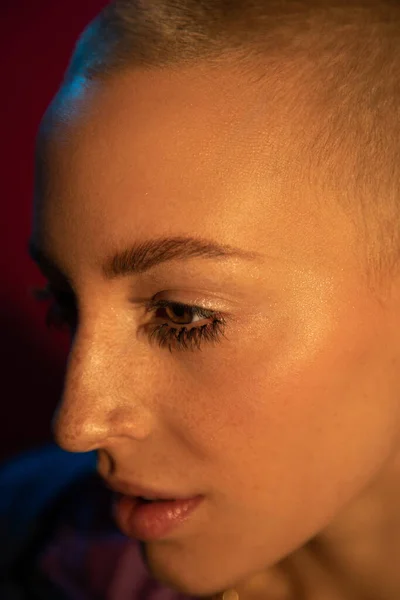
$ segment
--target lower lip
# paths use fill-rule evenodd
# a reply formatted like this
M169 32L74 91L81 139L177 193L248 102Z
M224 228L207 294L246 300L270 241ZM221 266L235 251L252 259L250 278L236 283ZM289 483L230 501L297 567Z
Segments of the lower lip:
M147 541L158 539L163 537L188 519L204 498L203 496L198 496L188 499L184 499L157 501L145 503L139 499L126 496L118 496L114 506L114 516L118 526L123 533L129 537Z

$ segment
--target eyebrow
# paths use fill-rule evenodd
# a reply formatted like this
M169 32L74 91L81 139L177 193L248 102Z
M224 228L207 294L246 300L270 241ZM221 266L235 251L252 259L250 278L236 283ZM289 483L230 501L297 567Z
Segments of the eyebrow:
M109 280L135 274L141 274L163 263L174 260L184 260L192 258L217 259L225 259L233 257L248 261L252 261L262 258L262 254L254 251L250 251L206 239L193 237L166 237L157 239L150 239L143 242L137 242L128 248L110 255L99 265L105 279ZM61 272L55 261L42 250L34 241L30 240L28 247L29 255L35 262L44 267Z

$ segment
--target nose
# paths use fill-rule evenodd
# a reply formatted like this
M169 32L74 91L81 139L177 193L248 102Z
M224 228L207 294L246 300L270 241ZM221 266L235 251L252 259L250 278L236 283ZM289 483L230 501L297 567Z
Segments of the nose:
M60 447L70 452L86 452L106 448L120 439L143 440L149 435L153 427L152 414L141 398L140 373L148 373L133 356L123 357L115 346L88 339L76 339L69 356L62 398L53 418L52 427L55 440ZM143 393L142 398L146 395L142 386Z

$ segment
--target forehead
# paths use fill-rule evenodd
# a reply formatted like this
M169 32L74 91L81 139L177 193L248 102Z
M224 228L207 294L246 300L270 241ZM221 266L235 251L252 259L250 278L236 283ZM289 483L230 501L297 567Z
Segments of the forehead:
M266 172L273 156L272 146L282 146L285 138L288 146L285 153L281 153L279 162L291 160L288 154L293 141L282 104L274 102L254 84L250 86L243 73L235 71L197 69L173 72L153 71L136 71L115 76L107 81L94 81L76 80L62 90L53 104L50 118L44 120L42 140L52 142L52 150L81 150L79 158L95 156L98 160L108 151L116 151L114 159L128 153L138 162L142 156L147 160L149 151L154 162L165 164L170 160L172 166L174 157L202 164L213 163L218 156L225 157L227 165L233 156L239 155L244 169L249 161L248 150L252 150L252 163L259 156ZM269 171L277 172L277 164Z
M299 166L298 153L291 150L300 136L292 135L296 121L288 119L283 90L279 102L275 97L276 89L249 83L249 77L240 70L198 67L193 69L170 71L133 71L117 75L105 81L74 80L60 92L44 122L42 139L51 143L53 152L58 148L63 151L79 152L79 161L96 155L96 160L115 150L114 161L126 154L136 161L151 159L161 167L169 161L168 167L175 166L174 157L206 168L218 158L226 169L234 156L239 158L244 172L249 162L259 161L265 174L280 176L284 171L283 163ZM218 177L218 169L213 169L214 175Z
M217 72L199 69L179 72L137 72L120 75L111 80L90 83L76 82L59 96L42 130L39 143L39 170L37 198L41 206L42 221L38 228L51 239L49 243L61 249L59 240L70 239L73 230L76 252L80 252L90 238L93 254L100 254L105 244L115 247L133 238L174 234L200 234L210 238L217 236L220 242L260 250L267 244L269 253L296 259L303 252L332 247L332 219L326 232L322 226L319 199L304 187L304 165L294 124L289 123L284 105L276 102L257 86L250 85L243 74L236 71ZM325 197L325 211L329 200Z

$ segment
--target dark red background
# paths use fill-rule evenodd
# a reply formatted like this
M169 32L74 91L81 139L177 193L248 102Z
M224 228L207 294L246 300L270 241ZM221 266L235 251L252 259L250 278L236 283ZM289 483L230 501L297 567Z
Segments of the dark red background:
M29 238L32 206L34 140L41 117L60 83L77 37L86 25L107 2L102 0L0 0L0 78L1 186L2 215L0 219L1 260L0 271L1 398L0 403L0 461L27 449L36 447L51 439L50 424L52 414L62 391L64 367L67 354L67 338L61 334L46 330L44 323L45 308L30 297L29 290L32 286L44 284L44 280L26 252Z

